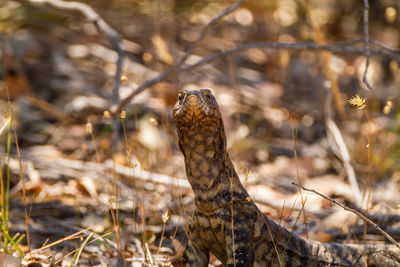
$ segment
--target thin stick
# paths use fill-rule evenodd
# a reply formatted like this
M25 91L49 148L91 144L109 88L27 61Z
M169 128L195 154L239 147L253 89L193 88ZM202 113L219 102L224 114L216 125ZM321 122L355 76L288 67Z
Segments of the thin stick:
M84 248L87 243L92 237L94 235L93 231L84 241L80 247L78 251L78 255L77 253L76 256L73 266L78 266L79 259ZM71 264L70 265L71 267Z
M335 42L327 44L321 45L314 43L290 43L272 42L270 43L249 43L237 46L237 47L214 54L208 57L202 59L191 65L186 65L181 67L178 71L185 71L190 70L198 66L212 61L223 56L233 54L254 48L284 49L302 51L308 50L323 51L329 51L333 53L340 54L344 54L348 53L355 54L365 54L366 49L361 47L345 46L341 45L342 42ZM370 49L370 54L382 55L391 57L400 60L400 54L390 51L386 49Z
M72 240L80 238L80 235L85 231L91 228L92 227L89 227L85 229L75 233L71 235L58 240L42 247L34 250L30 252L30 255L32 255L41 251L45 249L49 248L53 246L61 243L65 241Z
M297 148L297 138L296 140L297 134L297 129L295 130L293 125L293 121L292 117L290 117L291 127L292 136L293 144L293 148L295 161L296 171L296 176L299 184L302 184L301 178L300 177L298 165ZM307 239L308 237L308 233L307 218L305 209L302 208L303 212L304 223L305 227L305 232ZM304 207L305 203L303 195L303 193L300 189L300 192L302 207Z
M211 27L215 25L225 16L229 14L239 7L244 0L238 0L232 5L227 8L222 12L209 21L203 28L199 36L193 44L185 54L178 62L161 74L152 79L146 81L124 99L120 102L118 106L114 106L110 109L114 115L120 113L124 106L128 104L134 97L143 91L147 88L159 82L163 81L171 74L175 72L181 72L182 68L181 67L192 54L197 47L204 38Z
M117 114L137 95L149 87L162 81L165 81L170 74L174 72L177 73L188 71L200 66L211 62L221 57L234 54L254 48L277 49L284 49L300 51L310 50L313 51L329 51L336 54L364 54L367 49L360 47L345 46L341 45L344 42L335 42L328 44L320 45L313 43L290 43L272 42L270 43L251 43L240 45L234 48L213 54L200 60L193 64L184 65L175 70L171 66L171 68L153 78L147 80L138 87L138 88L125 98L116 106L111 107L111 111L113 114ZM400 54L396 53L395 49L385 46L385 49L369 49L370 54L374 54L384 56L388 56L400 60ZM354 44L360 41L359 40L355 40ZM351 44L350 40L345 42Z
M122 72L122 66L125 55L125 52L122 47L122 35L113 28L90 6L86 4L78 2L57 0L26 0L34 4L48 4L56 8L64 10L73 10L78 11L90 21L92 22L99 32L106 36L110 41L113 48L117 53L118 57L116 64L116 70L114 80L115 81L112 102L115 105L119 103L119 94L121 83L120 79ZM118 151L118 146L119 128L118 117L114 113L112 117L113 125L113 133L112 137L113 151L116 152Z
M364 5L363 18L364 38L365 43L365 47L366 61L365 68L363 76L363 81L368 89L371 90L373 89L367 80L367 75L370 62L370 56L369 37L368 23L369 13L369 5L368 0L363 0Z
M215 25L225 16L229 14L239 7L244 1L245 0L238 0L232 5L227 8L222 12L209 21L206 25L202 30L199 36L192 46L191 47L186 53L179 61L174 67L175 69L181 66L188 58L194 51L200 43L203 40L207 33L210 28Z
M363 108L366 117L368 130L367 137L367 142L368 162L368 178L366 188L364 193L365 209L365 216L368 216L369 209L369 205L368 205L370 200L372 188L372 170L371 149L371 145L372 147L371 140L371 136L370 121L368 113L367 108ZM364 225L364 232L363 236L365 242L367 231L367 226L365 222ZM366 200L365 198L365 194L367 194Z
M400 244L396 241L387 233L376 224L357 210L350 208L338 202L337 201L322 194L313 189L309 189L294 182L292 182L292 184L303 189L304 190L315 193L316 194L329 201L343 208L343 209L353 213L372 226L379 232L388 240L396 246L400 248Z
M118 53L118 57L116 65L116 71L114 79L115 81L114 89L113 94L113 102L114 104L118 104L120 100L119 93L121 85L122 66L124 58L124 54L121 45L120 41L115 44L117 53ZM113 126L112 145L113 151L114 153L118 152L119 148L119 118L119 114L113 114L112 118Z
M74 250L64 255L63 255L53 263L55 264L53 265L57 266L57 264L58 264L66 257L74 253L76 253L77 250L81 248L78 248ZM110 232L106 233L100 236L98 236L94 239L88 242L87 244L89 244L93 243L98 240L105 237L106 236L111 234L113 232Z
M24 207L25 212L26 230L27 238L28 250L28 254L31 250L30 245L30 237L29 226L30 216L30 211L28 216L28 212L26 196L26 190L23 172L22 169L21 155L20 152L18 139L15 126L14 127L14 133L15 143L17 151L18 162L19 164L20 178L22 186L23 195Z

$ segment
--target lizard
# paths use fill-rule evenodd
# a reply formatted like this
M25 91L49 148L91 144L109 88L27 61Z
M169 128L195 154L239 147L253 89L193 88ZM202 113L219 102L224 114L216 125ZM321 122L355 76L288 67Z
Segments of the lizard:
M377 245L364 245L324 243L303 238L279 225L259 210L240 181L227 151L227 140L221 115L216 99L209 88L199 90L180 90L173 112L173 118L176 124L179 148L184 157L187 178L194 193L195 210L189 223L187 234L188 239L182 258L183 266L208 267L211 251L225 266L232 267L265 266L400 266L400 249L394 245L381 244Z

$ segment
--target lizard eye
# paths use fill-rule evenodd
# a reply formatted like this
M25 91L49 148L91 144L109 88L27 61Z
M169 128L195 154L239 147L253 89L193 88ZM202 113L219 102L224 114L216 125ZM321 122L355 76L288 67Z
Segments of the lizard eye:
M211 102L211 98L212 100L211 95L211 91L207 89L204 89L202 90L203 94L207 100L207 101Z
M178 101L181 102L184 98L184 93L180 92L178 96Z

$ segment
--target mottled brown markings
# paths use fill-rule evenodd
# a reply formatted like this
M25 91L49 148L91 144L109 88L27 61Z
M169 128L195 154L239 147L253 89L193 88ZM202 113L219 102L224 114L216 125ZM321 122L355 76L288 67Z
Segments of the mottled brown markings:
M220 173L220 169L215 167L216 166L211 166L210 174L209 172L210 177L215 177Z
M209 150L208 146L207 148L206 146L207 151L204 153L202 154L206 157L204 158L210 159L214 158L215 152L213 150Z
M203 137L200 133L198 133L194 136L194 140L197 142L202 142L204 138Z
M191 154L191 158L192 157L194 161L200 161L202 158L201 154L200 154L195 151L194 150Z
M199 167L201 173L203 174L207 174L209 169L210 165L207 161L202 161Z
M196 152L200 153L204 153L205 149L205 146L202 144L198 145L196 148Z
M366 259L371 260L372 264L379 266L390 266L391 257L399 262L400 251L392 246L383 246L384 258L378 258L373 247L357 247L326 244L306 240L282 228L261 213L253 202L247 200L248 194L241 184L226 151L226 137L219 109L214 97L208 90L183 91L174 109L174 116L177 126L179 141L179 147L185 158L185 164L189 181L195 194L196 211L189 226L189 240L184 253L183 261L186 266L193 266L208 267L209 251L213 252L226 266L233 266L231 207L230 181L233 187L233 202L236 266L277 266L279 262L277 256L283 256L281 263L285 266L361 266ZM274 243L280 232L279 241L275 248Z
M200 172L199 172L197 167L196 167L198 163L196 162L198 161L192 160L189 162L191 175L196 176L200 175Z

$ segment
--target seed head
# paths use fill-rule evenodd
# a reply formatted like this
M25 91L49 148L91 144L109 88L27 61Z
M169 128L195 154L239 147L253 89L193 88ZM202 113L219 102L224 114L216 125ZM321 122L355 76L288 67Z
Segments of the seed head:
M348 100L349 104L358 110L361 110L366 108L366 100L365 98L361 98L357 93L356 95L352 97L352 98Z
M168 211L167 209L162 215L162 220L164 224L166 224L169 218Z

